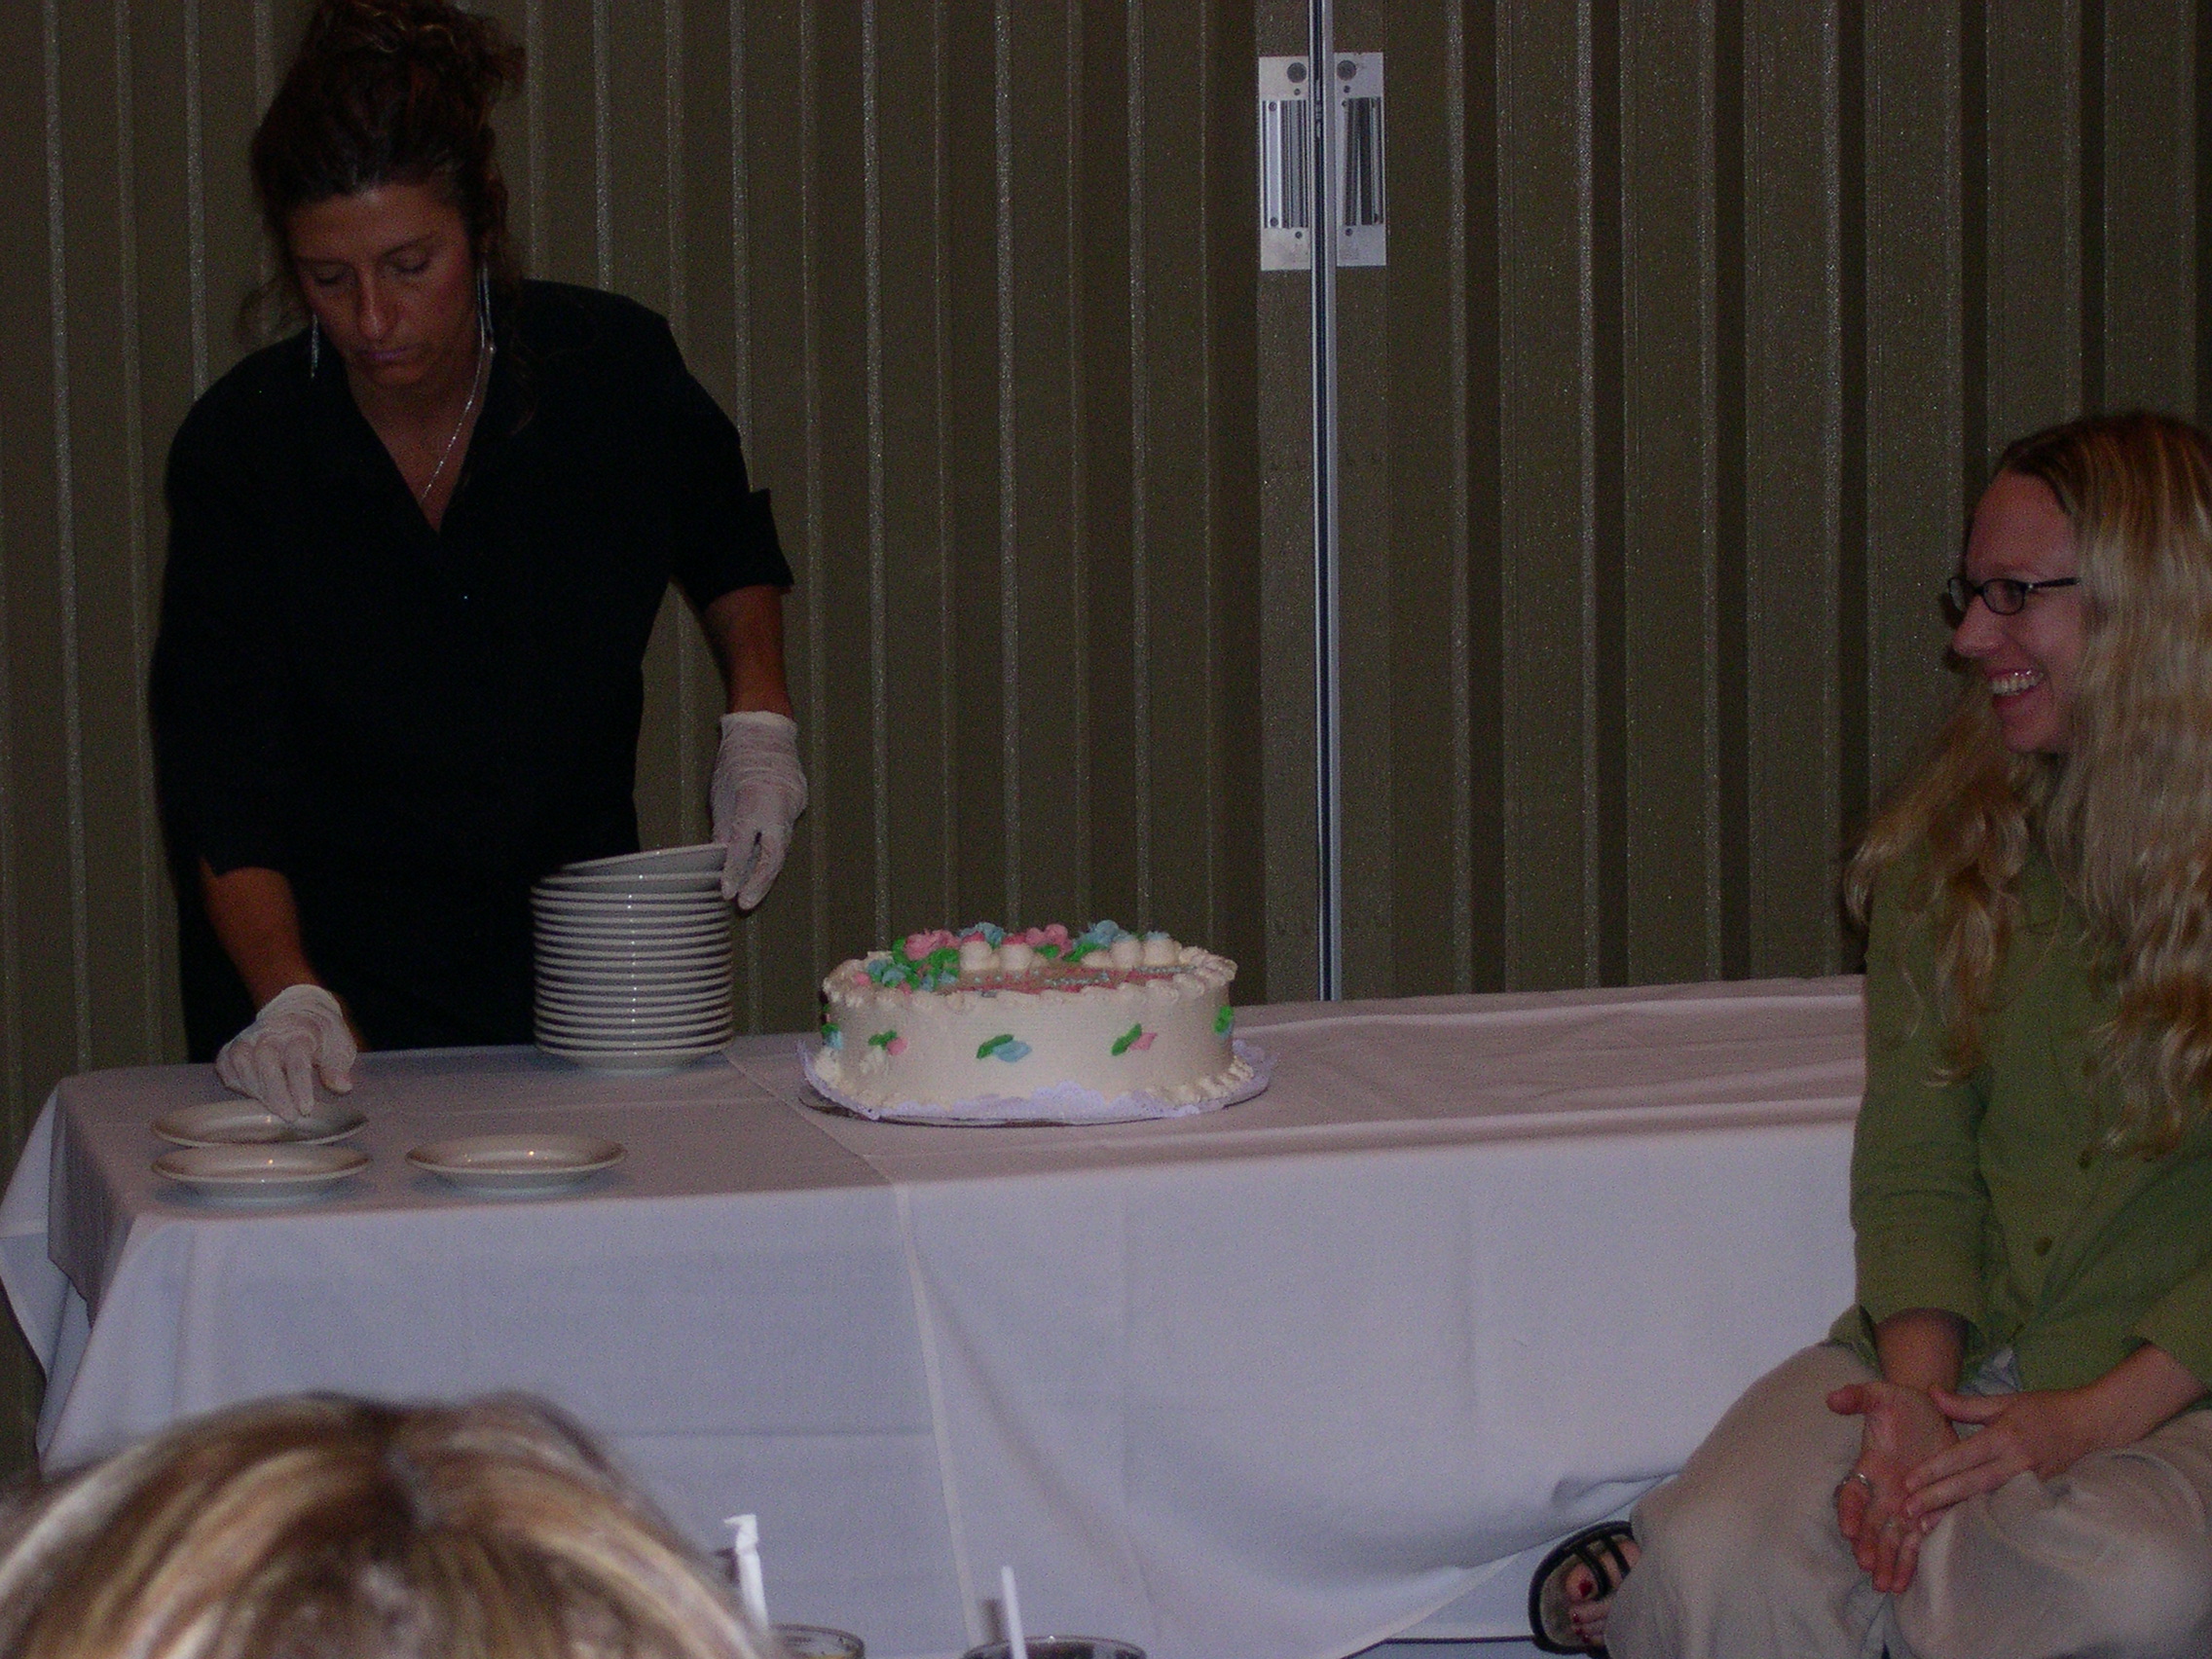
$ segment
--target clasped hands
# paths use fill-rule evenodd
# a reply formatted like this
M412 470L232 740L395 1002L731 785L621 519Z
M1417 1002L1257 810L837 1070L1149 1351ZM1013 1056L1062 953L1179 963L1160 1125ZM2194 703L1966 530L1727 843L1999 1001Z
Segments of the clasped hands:
M1838 1387L1826 1397L1831 1411L1864 1419L1861 1457L1834 1496L1839 1528L1878 1593L1902 1593L1911 1583L1922 1542L1945 1511L1972 1496L1995 1491L2018 1473L2031 1472L2048 1480L2111 1440L2103 1433L2091 1389L2080 1388L1968 1397L1937 1386L1924 1390L1880 1380ZM1962 1436L1960 1425L1973 1425L1979 1432Z

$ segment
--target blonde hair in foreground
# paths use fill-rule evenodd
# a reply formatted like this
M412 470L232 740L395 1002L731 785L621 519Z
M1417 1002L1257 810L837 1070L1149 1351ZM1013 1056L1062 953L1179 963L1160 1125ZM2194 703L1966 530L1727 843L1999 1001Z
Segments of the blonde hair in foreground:
M326 1396L259 1403L175 1427L39 1493L0 1541L0 1650L14 1659L761 1659L774 1648L748 1628L685 1549L572 1425L537 1402L508 1396L453 1408L395 1409Z
M2083 637L2065 756L2014 756L2004 748L1986 682L1971 673L1933 755L1877 816L1846 872L1845 903L1862 927L1878 876L1899 860L1920 855L1904 903L1932 932L1936 960L1936 1009L1946 1029L1950 1074L1961 1077L1980 1060L1983 1017L2015 911L2017 879L2032 844L2040 839L2069 895L2087 919L2118 1012L2100 1038L2100 1055L2126 1102L2112 1139L2153 1155L2170 1150L2203 1110L2212 1076L2212 445L2198 429L2167 415L2132 413L2084 420L2027 436L2008 449L1997 468L2039 479L2050 489L2072 529L2080 568Z

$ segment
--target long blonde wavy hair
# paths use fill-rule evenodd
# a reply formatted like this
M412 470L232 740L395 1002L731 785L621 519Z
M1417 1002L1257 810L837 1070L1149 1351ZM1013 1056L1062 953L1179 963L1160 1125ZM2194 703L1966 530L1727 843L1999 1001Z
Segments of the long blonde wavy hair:
M2171 416L2139 412L2084 419L2027 436L2009 448L1996 468L2046 483L2071 526L2080 570L2083 637L2064 756L2014 756L2005 749L1986 681L1972 673L1932 755L1880 811L1848 866L1843 892L1850 915L1863 928L1877 878L1906 855L1920 855L1904 902L1932 930L1937 970L1933 1001L1946 1034L1948 1076L1963 1076L1980 1062L1986 1010L2017 909L2018 874L2038 841L2089 928L2101 974L2117 994L2116 1015L2098 1035L2097 1055L2125 1101L2111 1139L2152 1156L2171 1150L2205 1108L2212 1078L2212 439Z

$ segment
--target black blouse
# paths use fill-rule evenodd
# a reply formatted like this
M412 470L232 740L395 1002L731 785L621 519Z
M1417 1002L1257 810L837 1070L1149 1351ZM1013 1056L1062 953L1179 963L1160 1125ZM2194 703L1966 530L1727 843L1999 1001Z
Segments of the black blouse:
M187 1023L195 1057L207 1057L253 1014L201 909L197 867L271 866L292 881L308 954L377 1048L527 1041L531 1030L529 884L562 862L636 849L634 776L645 643L672 576L697 608L747 584L790 585L765 492L750 490L737 430L683 365L665 320L626 299L565 285L529 282L499 320L486 401L440 529L432 528L354 400L333 352L313 376L304 333L247 357L198 400L171 446L167 477L171 543L150 690L159 785L177 886Z

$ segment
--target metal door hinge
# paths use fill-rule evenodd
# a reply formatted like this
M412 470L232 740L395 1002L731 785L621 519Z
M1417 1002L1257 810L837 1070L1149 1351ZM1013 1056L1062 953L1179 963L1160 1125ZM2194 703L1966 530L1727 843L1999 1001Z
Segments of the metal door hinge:
M1325 93L1314 92L1309 60L1303 56L1263 56L1258 62L1260 251L1262 270L1310 269L1319 147L1311 111L1317 94L1327 96L1334 120L1337 220L1333 236L1338 266L1386 265L1386 206L1382 53L1338 53Z

